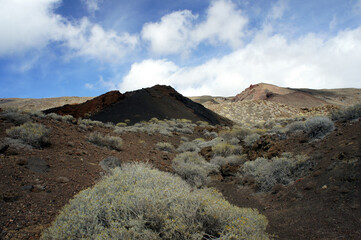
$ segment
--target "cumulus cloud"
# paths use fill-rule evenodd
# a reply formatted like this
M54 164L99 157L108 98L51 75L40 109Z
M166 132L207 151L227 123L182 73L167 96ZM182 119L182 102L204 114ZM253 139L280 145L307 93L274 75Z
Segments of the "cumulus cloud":
M206 18L203 22L196 23L198 16L193 14L187 10L179 11L168 14L161 18L160 22L145 24L142 31L142 38L150 43L151 50L155 53L163 55L167 54L184 53L186 54L202 42L208 42L212 44L227 44L232 47L237 47L241 45L244 34L244 29L247 24L248 20L242 13L241 11L236 8L235 4L228 0L219 0L213 2L208 9Z
M133 64L130 71L118 86L121 91L126 91L158 84L169 84L185 95L189 96L209 94L226 96L235 95L251 84L265 82L281 86L290 87L324 88L335 88L350 85L361 87L361 82L359 78L361 70L357 65L361 62L361 27L356 29L342 31L332 38L326 39L323 35L309 34L292 41L281 35L268 35L260 31L250 43L221 58L210 60L201 65L190 67L181 67L170 61L149 59Z
M51 42L60 44L59 46L65 47L69 55L74 56L82 56L109 62L119 62L128 53L134 49L138 42L138 38L127 33L119 34L113 31L108 31L104 29L99 25L92 23L86 18L76 22L72 22L53 12L61 2L60 0L40 0L34 1L12 0L0 0L0 31L2 36L0 39L0 57L15 54L21 54L29 50L45 48Z

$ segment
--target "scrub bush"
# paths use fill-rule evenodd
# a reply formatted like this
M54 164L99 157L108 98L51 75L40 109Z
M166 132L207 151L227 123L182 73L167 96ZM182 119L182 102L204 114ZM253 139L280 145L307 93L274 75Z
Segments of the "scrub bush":
M120 137L105 135L107 136L104 136L98 132L92 132L87 138L88 141L94 144L102 147L106 147L110 149L113 149L119 151L122 149L122 140Z
M28 122L20 126L14 127L11 128L6 130L7 135L11 138L20 140L22 142L36 148L41 148L50 144L49 136L50 132L51 131L41 124Z
M254 209L235 207L225 200L221 193L213 189L193 189L184 181L178 177L171 174L159 171L140 163L136 164L129 164L113 170L111 175L104 178L92 188L81 191L62 210L50 227L43 232L41 239L104 239L130 239L141 240L166 239L171 240L198 239L221 239L225 240L238 239L270 239L265 231L268 223L266 218Z
M308 136L313 139L321 139L327 135L334 130L334 123L327 117L313 117L308 119L305 123L305 131Z

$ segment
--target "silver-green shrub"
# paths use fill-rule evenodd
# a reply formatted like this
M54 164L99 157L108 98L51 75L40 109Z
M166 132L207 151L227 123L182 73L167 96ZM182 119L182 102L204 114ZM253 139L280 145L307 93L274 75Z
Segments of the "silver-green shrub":
M227 157L231 155L233 155L240 154L242 151L242 147L233 145L226 142L222 142L213 146L212 149L214 156L218 156Z
M172 152L174 151L174 147L171 143L167 142L158 142L156 145L157 148L162 151L168 152Z
M0 117L7 120L8 121L13 123L16 125L20 125L30 121L31 120L28 114L24 113L17 109L9 108L0 113Z
M117 167L120 167L121 165L121 164L118 158L113 156L109 157L108 157L104 159L99 163L101 167L104 171L109 172L110 172L112 168L113 169Z
M256 133L252 133L254 134L247 135L243 140L245 145L247 146L251 146L255 143L257 142L260 137L260 135Z
M209 175L212 173L218 172L218 166L215 165L208 162L201 156L195 152L185 152L176 156L172 161L172 166L175 172L192 185L198 187L205 185L209 182Z
M250 175L250 176L254 177L258 188L262 191L270 191L275 184L281 184L286 185L292 182L296 179L307 173L308 169L313 165L309 160L308 162L306 157L301 155L295 156L290 155L292 154L285 154L280 157L275 157L269 160L264 158L258 158L253 161L246 161L241 169L241 175L244 176Z
M14 127L11 128L6 130L7 135L11 138L20 140L21 141L25 144L27 144L36 148L40 148L50 144L49 136L50 132L51 131L44 126L44 125L36 123L35 123L28 122L20 126Z
M119 137L107 135L105 136L98 132L92 132L87 136L87 140L92 143L99 146L120 151L122 148L122 139Z
M153 169L143 164L130 164L113 170L111 175L104 178L92 188L81 191L62 210L50 227L43 232L41 239L46 240L54 239L58 240L67 239L119 239L152 240L159 239L176 240L221 239L225 240L238 239L270 239L265 231L268 223L266 218L254 209L236 207L225 200L221 193L213 189L192 189L185 181L174 175Z
M309 118L305 123L305 131L308 136L313 139L321 139L327 135L334 130L334 122L327 117L323 117L317 116L315 117Z
M201 150L198 146L196 142L184 142L177 148L177 152L183 153L184 152L199 152Z
M361 103L359 103L349 107L343 108L339 110L331 112L331 119L335 121L344 121L357 119L361 117Z
M210 162L211 163L223 167L221 166L232 165L239 165L243 164L246 160L246 155L231 155L226 157L220 156L216 156L211 159Z
M293 133L299 131L304 131L305 129L305 123L302 121L296 121L291 123L286 127L287 129L287 133Z

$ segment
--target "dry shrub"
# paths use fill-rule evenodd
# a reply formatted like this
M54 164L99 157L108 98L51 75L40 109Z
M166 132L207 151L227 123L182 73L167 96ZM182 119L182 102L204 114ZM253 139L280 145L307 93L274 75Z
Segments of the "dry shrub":
M313 117L308 119L305 123L305 131L308 136L313 139L321 139L327 135L334 130L334 123L328 117L324 117L316 116L318 117Z
M143 164L130 164L113 170L111 175L104 178L92 188L81 191L65 206L52 224L42 235L42 239L130 239L141 240L166 239L170 240L199 239L222 239L226 240L237 239L270 239L265 231L268 223L266 218L254 209L235 207L225 200L221 193L213 189L193 189L184 181L178 177L149 167Z
M172 166L176 173L179 175L189 183L194 186L199 187L206 185L209 181L208 177L210 174L218 171L218 167L215 165L208 162L201 156L195 152L185 152L176 156L172 161Z
M7 135L11 138L20 140L21 141L25 144L27 144L36 148L41 148L50 144L49 136L50 132L51 131L41 124L28 122L20 126L14 127L11 128L6 130Z
M119 151L122 149L122 140L120 137L112 136L108 135L104 136L98 132L92 132L87 138L88 141L94 144L102 147L106 147L110 149L113 149Z
M231 155L241 154L242 150L241 146L237 146L224 142L221 143L218 143L218 144L212 147L212 151L214 152L214 156L220 156L227 157Z
M162 151L168 152L172 152L174 151L174 147L171 143L165 142L158 142L156 145L157 148Z

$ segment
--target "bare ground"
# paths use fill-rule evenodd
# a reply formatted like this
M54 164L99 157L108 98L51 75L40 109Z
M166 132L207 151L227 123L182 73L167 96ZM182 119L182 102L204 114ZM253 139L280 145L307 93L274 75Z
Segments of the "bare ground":
M309 175L286 187L279 186L270 193L257 193L253 186L241 186L238 178L225 176L214 180L211 185L219 189L230 202L238 206L256 208L269 219L269 226L267 231L277 239L361 239L361 210L360 205L361 193L360 189L361 181L361 121L337 123L337 129L322 140L309 143L302 134L290 136L287 140L275 140L271 142L278 150L308 155L316 162L315 167ZM38 239L42 230L49 225L63 206L78 192L95 184L101 176L102 169L98 165L101 160L110 156L117 156L122 162L137 161L151 162L155 167L165 171L171 171L170 163L175 154L162 152L155 148L156 142L167 141L178 147L181 135L170 137L159 135L149 136L143 133L127 133L122 136L124 144L121 152L98 147L86 141L85 137L91 132L81 130L76 124L60 122L52 120L37 120L51 129L51 146L40 150L24 151L9 148L0 155L0 224L0 239ZM5 130L13 125L0 119L0 140L6 136ZM48 171L40 167L34 168L30 165L36 159L42 159L48 166ZM91 131L95 130L105 134L113 134L111 129L95 127ZM199 137L199 132L192 135L182 135L193 139ZM262 148L263 142L259 141L255 149ZM266 150L257 152L254 154L266 154Z

